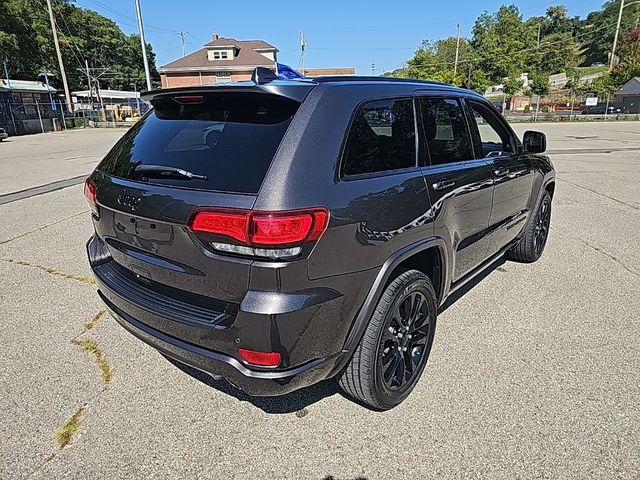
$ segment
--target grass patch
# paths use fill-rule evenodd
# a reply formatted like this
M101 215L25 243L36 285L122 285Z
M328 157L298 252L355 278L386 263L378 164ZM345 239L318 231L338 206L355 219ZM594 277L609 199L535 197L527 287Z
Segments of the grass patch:
M591 66L588 66L584 67L576 67L579 72L581 76L589 75L599 73L603 73L608 70L608 66L603 66L599 67L597 66L593 67Z
M80 419L84 410L82 406L81 408L79 408L67 422L57 430L54 433L54 437L61 449L70 444L73 439L74 435L79 431L80 427Z
M113 379L113 371L110 365L104 356L101 350L98 346L95 340L89 339L85 340L74 340L73 343L78 346L84 351L93 355L98 366L100 368L103 381L107 384Z
M106 309L103 309L98 311L90 321L84 323L83 327L84 331L88 331L94 328L94 327L100 318L106 313Z
M5 259L5 261L19 265L26 266L39 269L47 273L69 279L75 280L83 283L90 284L95 284L96 282L93 277L88 277L80 276L59 271L51 267L48 267L24 261L20 261L9 259Z

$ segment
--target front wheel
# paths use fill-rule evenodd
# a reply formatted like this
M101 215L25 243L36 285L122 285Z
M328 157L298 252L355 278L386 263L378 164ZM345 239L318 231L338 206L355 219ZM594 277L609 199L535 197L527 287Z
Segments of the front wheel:
M417 383L427 363L435 333L437 310L437 302L435 292L429 278L417 270L409 270L396 277L386 288L380 299L362 339L355 352L353 357L339 378L339 386L352 397L378 410L387 410L401 403L410 393Z
M508 253L509 258L518 261L528 263L534 262L538 260L542 254L546 245L550 226L551 214L551 196L549 192L545 190L532 219L525 228L524 234L519 241Z

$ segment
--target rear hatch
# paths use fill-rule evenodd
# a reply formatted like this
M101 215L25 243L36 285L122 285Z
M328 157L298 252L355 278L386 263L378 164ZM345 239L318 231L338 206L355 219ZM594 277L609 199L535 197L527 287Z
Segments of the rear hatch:
M152 292L196 308L233 314L248 289L251 258L221 254L209 248L208 234L194 231L187 227L195 212L201 207L222 207L231 211L251 209L267 171L304 95L310 90L310 86L305 90L295 89L296 95L281 95L259 89L235 88L183 89L157 92L152 100L154 108L130 129L105 157L88 180L95 186L96 205L94 214L97 243L89 249L108 251L114 261L102 266L103 274L131 294L137 288L136 298L146 297Z

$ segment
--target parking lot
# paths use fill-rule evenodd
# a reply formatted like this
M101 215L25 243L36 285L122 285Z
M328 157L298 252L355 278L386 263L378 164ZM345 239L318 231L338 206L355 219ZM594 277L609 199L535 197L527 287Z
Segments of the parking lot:
M251 398L194 370L177 366L124 331L102 309L86 259L85 244L92 231L89 208L82 194L82 179L124 131L119 129L77 131L12 138L0 144L0 320L0 375L3 393L0 397L0 478L337 478L639 478L640 472L640 122L517 124L515 130L538 129L548 134L549 152L558 172L551 231L545 255L534 265L503 262L441 314L432 354L422 379L410 397L396 409L382 413L370 411L342 396L330 381L281 398ZM60 449L66 431L70 443Z

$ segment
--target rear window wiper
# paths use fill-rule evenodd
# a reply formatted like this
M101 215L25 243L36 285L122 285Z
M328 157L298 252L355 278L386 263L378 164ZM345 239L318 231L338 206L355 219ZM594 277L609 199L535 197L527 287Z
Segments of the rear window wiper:
M201 180L205 181L208 180L208 176L193 173L179 168L169 166L155 165L139 165L135 167L134 171L141 174L158 176L177 177L188 179Z

